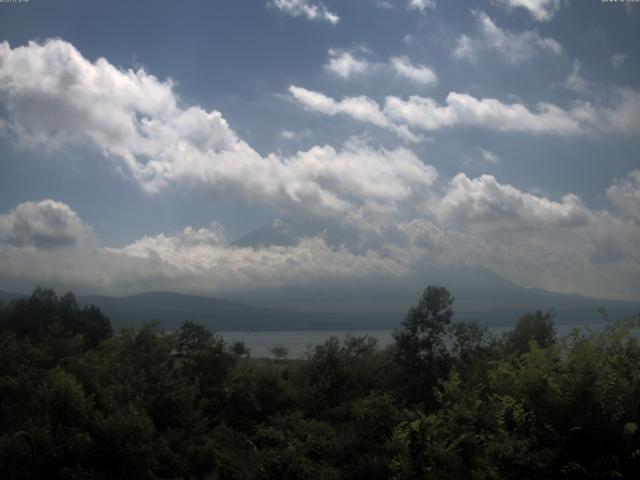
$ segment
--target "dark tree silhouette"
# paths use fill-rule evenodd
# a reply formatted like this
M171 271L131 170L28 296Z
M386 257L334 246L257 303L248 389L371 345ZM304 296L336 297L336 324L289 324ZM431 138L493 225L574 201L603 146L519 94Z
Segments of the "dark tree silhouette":
M452 307L454 299L445 287L435 286L428 286L424 291L417 305L410 308L400 330L394 333L396 344L395 357L401 369L400 386L409 402L424 402L430 407L434 405L435 399L433 389L437 384L437 380L444 377L449 367L449 356L445 343L445 337L453 315Z

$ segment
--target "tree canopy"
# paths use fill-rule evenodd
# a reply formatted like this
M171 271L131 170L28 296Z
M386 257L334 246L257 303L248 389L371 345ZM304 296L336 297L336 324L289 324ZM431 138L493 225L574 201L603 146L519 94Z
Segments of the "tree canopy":
M640 348L637 318L609 322L602 331L578 331L557 339L550 313L534 312L522 317L513 330L497 338L479 324L453 322L453 296L443 287L428 287L395 334L396 343L382 350L372 337L331 338L310 350L304 359L252 359L244 345L228 344L213 331L190 321L174 332L165 331L158 323L112 332L107 318L96 308L79 306L71 293L58 297L53 291L39 288L28 298L0 305L0 471L6 479L165 479L531 479L636 478L640 467Z

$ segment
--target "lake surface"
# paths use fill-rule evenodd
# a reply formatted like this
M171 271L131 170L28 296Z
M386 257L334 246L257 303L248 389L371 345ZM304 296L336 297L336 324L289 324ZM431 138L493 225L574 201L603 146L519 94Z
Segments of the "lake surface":
M330 336L335 336L342 341L346 335L361 336L367 335L376 339L381 349L394 342L391 330L363 330L359 331L256 331L252 332L238 331L218 332L227 342L242 341L250 350L251 358L269 358L273 357L268 348L275 346L281 346L287 348L289 353L288 358L301 358L307 350L325 342ZM584 329L589 328L596 331L602 329L606 324L600 323L587 325L556 325L556 332L558 337L564 336L576 328ZM489 331L495 335L500 335L514 327L489 327Z

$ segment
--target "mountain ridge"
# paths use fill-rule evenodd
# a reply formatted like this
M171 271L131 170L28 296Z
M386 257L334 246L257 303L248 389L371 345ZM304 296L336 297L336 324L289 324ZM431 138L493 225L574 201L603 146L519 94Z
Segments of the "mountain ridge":
M287 310L242 303L220 298L170 292L155 291L125 296L87 295L77 296L81 305L96 305L110 318L116 328L123 326L138 326L146 322L157 320L167 329L177 328L183 321L191 320L204 324L217 331L345 330L392 329L399 325L411 304L406 305L402 311L396 309L394 313L384 311L374 315L369 312ZM582 297L582 303L568 303L555 309L557 324L585 324L602 323L605 319L596 311L601 306L607 309L610 317L615 318L637 314L640 310L640 305L632 302L615 301ZM494 305L490 308L474 305L467 298L461 298L454 306L454 320L475 320L491 326L512 326L522 314L538 309L547 310L555 308L541 302L540 306ZM566 301L576 297L550 292L551 296L541 295L544 290L537 289L538 299L560 298ZM26 296L18 293L0 291L0 299L7 301ZM12 297L7 300L7 294Z

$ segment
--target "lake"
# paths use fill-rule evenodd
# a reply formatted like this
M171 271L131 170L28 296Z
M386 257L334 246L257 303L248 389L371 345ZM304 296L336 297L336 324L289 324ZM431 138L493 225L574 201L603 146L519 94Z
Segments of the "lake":
M301 358L307 350L325 342L329 338L333 335L342 341L346 335L361 336L368 335L376 339L381 349L394 342L391 330L362 330L360 331L256 331L252 332L240 331L217 332L224 337L226 342L241 341L250 349L251 357L255 358L274 357L268 350L274 346L282 346L288 349L289 353L288 358ZM575 328L601 330L606 324L600 323L585 325L556 325L557 336L561 337L569 333ZM489 327L489 331L495 335L500 335L514 327Z

